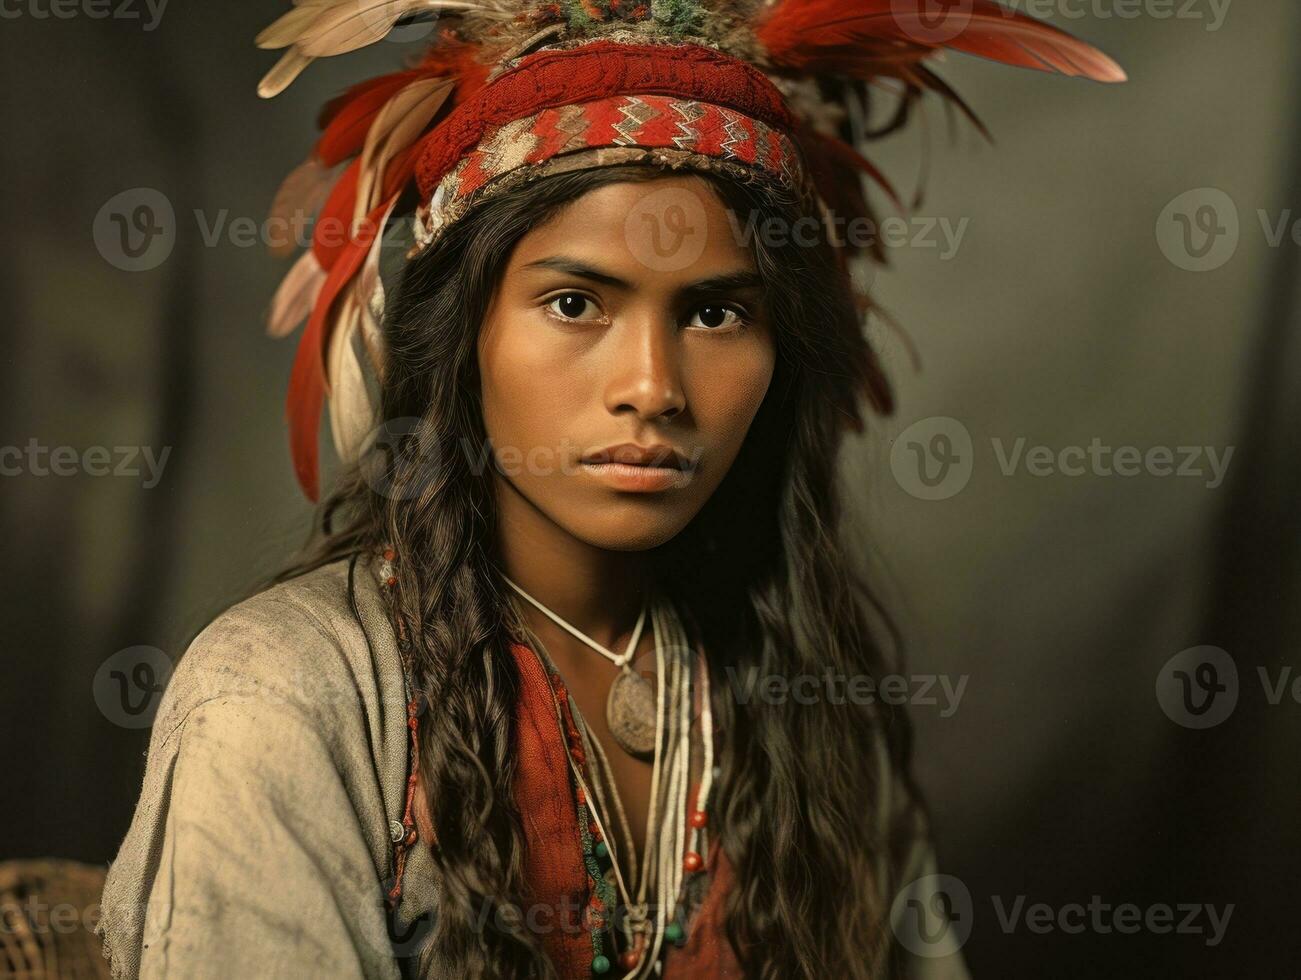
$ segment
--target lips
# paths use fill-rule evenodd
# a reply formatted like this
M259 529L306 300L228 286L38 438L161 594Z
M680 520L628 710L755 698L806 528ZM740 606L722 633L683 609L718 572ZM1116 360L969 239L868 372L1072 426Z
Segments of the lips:
M682 471L688 471L691 467L690 462L683 453L671 446L664 444L645 446L630 443L626 443L597 450L582 457L582 462L594 465L614 463L651 468L664 468Z

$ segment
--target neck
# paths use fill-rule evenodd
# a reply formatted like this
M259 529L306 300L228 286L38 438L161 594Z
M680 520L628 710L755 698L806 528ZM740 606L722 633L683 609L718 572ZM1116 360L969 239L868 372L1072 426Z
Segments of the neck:
M498 551L502 571L535 599L594 640L615 651L630 636L647 595L649 564L643 553L612 551L577 539L532 505L504 480L498 479ZM541 612L521 598L519 604L530 628L543 637L555 636L560 628Z

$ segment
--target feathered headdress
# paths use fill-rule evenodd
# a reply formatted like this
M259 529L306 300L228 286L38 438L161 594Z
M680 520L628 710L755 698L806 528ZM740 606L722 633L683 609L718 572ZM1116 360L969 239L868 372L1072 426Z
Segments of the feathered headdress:
M380 251L384 227L402 201L413 199L414 252L433 243L474 204L524 179L546 173L637 160L762 176L806 192L824 209L851 219L872 216L863 191L863 175L894 192L858 149L847 106L864 106L870 85L888 83L902 98L891 128L903 123L909 105L925 91L937 92L975 120L958 96L928 66L933 55L947 48L1010 64L1110 82L1125 80L1122 69L1106 55L1053 27L985 0L885 0L294 0L295 6L256 37L259 47L286 51L258 87L263 98L277 95L315 58L338 55L381 41L401 26L432 18L438 21L432 43L409 68L356 84L326 105L317 122L323 131L307 160L288 176L275 199L271 216L287 221L318 211L311 243L282 282L271 305L269 333L283 337L307 320L291 375L287 403L291 447L298 482L311 500L318 499L318 434L323 398L329 392L332 433L341 458L355 459L376 419L364 374L382 372ZM877 409L889 410L889 391L874 364L861 384Z

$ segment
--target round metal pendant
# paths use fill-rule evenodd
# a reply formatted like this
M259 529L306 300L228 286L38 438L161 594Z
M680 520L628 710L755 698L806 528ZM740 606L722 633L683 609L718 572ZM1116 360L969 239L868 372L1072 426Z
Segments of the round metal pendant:
M653 758L655 747L656 721L656 703L654 691L650 683L639 674L625 667L611 684L606 705L607 723L611 734L622 749L635 757L643 759Z

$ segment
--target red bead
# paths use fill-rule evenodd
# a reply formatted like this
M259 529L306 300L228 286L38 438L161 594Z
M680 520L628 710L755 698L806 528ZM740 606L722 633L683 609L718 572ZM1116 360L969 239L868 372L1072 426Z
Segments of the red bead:
M394 560L395 556L395 551L390 548L384 551L384 558L390 561Z
M693 873L699 871L703 866L703 859L697 852L691 851L685 855L683 863L684 870L689 873Z
M621 954L619 958L620 964L624 970L630 971L635 969L640 960L640 955L632 950L628 950Z
M689 822L692 827L698 829L706 827L708 823L708 816L706 812L702 810L697 810L692 813L689 818Z

